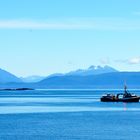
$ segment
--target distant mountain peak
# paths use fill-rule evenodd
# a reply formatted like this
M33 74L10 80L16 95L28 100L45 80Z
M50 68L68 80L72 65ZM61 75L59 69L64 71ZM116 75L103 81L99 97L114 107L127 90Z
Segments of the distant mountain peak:
M107 65L103 66L104 67L97 65L99 66L95 66L93 65L91 66L87 69L80 69L73 71L70 72L65 75L76 75L80 76L93 75L101 74L113 72L117 72L119 71Z
M101 69L104 67L98 66L100 65L96 66L93 65L88 68L88 69L92 70L90 69L94 70Z
M104 69L114 69L115 71L115 69L107 65L103 66L98 65L96 66L92 65L87 69L91 70L95 70ZM116 69L116 71L117 71L117 70Z
M97 67L93 65L88 68L89 69L95 69Z

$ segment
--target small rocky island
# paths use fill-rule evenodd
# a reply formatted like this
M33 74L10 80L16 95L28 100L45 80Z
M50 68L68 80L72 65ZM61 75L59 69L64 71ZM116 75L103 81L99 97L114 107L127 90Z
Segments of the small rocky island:
M0 89L0 91L20 91L31 90L35 90L31 88L6 88L4 89Z

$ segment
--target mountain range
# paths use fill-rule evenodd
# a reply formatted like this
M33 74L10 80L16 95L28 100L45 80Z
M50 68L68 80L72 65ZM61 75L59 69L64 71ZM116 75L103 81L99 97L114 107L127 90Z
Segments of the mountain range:
M140 72L113 72L111 73L106 73L97 75L79 76L54 76L56 77L47 78L39 82L38 85L43 88L65 88L81 88L101 88L123 88L125 82L131 88L140 88Z
M126 82L129 87L132 88L140 88L140 72L121 72L111 67L107 66L102 67L100 66L94 67L96 66L92 66L87 69L81 69L77 70L67 73L64 74L58 73L47 76L41 77L43 76L34 76L23 78L19 78L13 75L12 74L1 69L0 70L0 79L1 81L0 88L11 88L15 87L16 88L20 87L39 88L59 89L70 89L81 88L79 89L86 88L103 88L122 88L125 82Z
M58 73L52 74L48 76L36 76L38 75L26 77L21 77L21 80L24 82L30 83L34 82L38 82L46 78L47 79L51 77L62 76L83 76L94 75L113 72L117 72L119 71L109 66L103 66L105 67L97 66L91 66L87 69L80 69L63 74L65 73Z

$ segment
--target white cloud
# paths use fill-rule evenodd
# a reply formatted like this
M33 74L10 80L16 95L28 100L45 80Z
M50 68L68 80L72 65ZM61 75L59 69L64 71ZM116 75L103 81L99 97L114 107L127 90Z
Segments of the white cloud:
M140 57L134 57L127 59L115 60L115 62L120 63L128 64L131 65L135 65L133 64L137 65L135 64L140 64Z
M0 28L4 29L6 28L21 29L29 29L27 28L31 29L29 28L36 29L78 29L85 28L85 25L79 24L70 23L56 22L52 22L52 23L45 21L41 21L25 20L0 20Z
M128 62L130 64L140 64L140 57L136 57L129 59Z
M115 31L132 30L140 30L140 20L134 20L118 18L67 18L65 19L50 19L38 21L39 20L23 20L19 19L11 20L0 20L0 29L71 29L82 29L99 30L111 30Z

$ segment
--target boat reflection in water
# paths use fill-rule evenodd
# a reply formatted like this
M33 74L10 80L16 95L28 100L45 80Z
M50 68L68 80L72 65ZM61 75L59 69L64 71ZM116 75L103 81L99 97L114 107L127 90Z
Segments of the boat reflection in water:
M114 94L109 94L102 96L100 100L103 102L139 102L140 98L140 96L138 96L134 94L132 94L127 91L127 87L125 85L124 89L124 93L120 93L116 95Z

